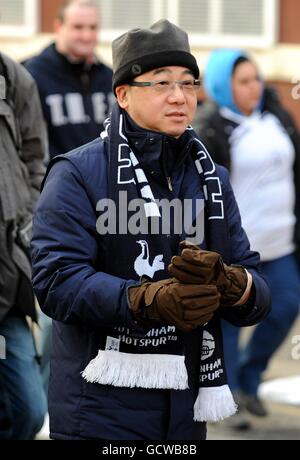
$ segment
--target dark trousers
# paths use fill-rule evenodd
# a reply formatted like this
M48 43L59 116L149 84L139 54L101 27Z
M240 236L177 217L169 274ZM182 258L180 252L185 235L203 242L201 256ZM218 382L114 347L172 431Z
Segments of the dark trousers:
M0 334L5 340L5 354L4 359L0 359L0 383L1 387L0 400L0 439L27 440L33 439L42 427L45 415L47 410L46 397L43 388L39 365L37 361L36 352L32 335L24 316L21 312L12 309L0 324Z
M299 313L300 291L300 278L298 266L294 254L293 254L268 262L262 263L262 271L266 277L271 291L272 299L272 306L271 311L267 317L256 327L247 344L243 347L239 347L239 337L240 329L231 325L225 321L223 323L224 345L226 367L228 376L228 382L231 389L235 391L240 389L249 394L256 395L261 380L262 374L266 369L271 358L287 336Z

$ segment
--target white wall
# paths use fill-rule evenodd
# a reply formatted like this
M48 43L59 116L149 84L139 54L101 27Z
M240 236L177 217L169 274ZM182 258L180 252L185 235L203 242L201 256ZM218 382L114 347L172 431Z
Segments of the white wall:
M290 82L296 80L300 80L300 45L277 45L271 48L262 50L249 50L250 54L255 58L264 77L271 80L280 80ZM40 34L28 39L0 39L0 50L17 60L21 60L32 55L37 53L53 40L53 34ZM111 65L111 49L110 44L104 43L97 46L97 51L99 55L107 64ZM210 49L198 48L194 48L193 51L197 59L200 70L204 68Z

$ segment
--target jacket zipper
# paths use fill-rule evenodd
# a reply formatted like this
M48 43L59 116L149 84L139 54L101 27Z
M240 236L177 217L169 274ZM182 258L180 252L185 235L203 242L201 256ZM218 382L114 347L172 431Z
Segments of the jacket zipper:
M172 192L173 190L171 179L171 177L166 177L167 182L169 190Z

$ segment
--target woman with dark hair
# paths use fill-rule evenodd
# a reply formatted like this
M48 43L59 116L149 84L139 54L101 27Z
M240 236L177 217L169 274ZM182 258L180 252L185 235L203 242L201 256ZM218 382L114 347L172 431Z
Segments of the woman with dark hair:
M200 106L193 126L215 161L229 168L231 181L240 210L243 225L249 238L252 249L261 253L262 271L268 280L272 295L272 310L268 317L257 327L246 345L239 350L239 329L224 321L225 356L230 386L235 393L240 406L240 412L229 421L234 428L249 428L249 422L241 412L243 408L258 416L266 416L267 412L257 395L259 384L270 359L286 337L299 312L299 272L297 263L300 259L300 232L299 221L300 209L299 192L300 170L299 160L300 150L300 141L299 134L292 119L280 104L274 91L265 86L253 61L242 50L214 50L208 61L204 77L204 86L209 99Z

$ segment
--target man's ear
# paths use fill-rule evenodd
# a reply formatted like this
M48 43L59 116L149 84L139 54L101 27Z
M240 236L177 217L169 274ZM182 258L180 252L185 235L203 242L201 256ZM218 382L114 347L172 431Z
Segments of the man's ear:
M126 109L128 108L128 93L129 87L126 83L125 85L123 85L116 87L115 91L118 103L119 104L121 108Z
M63 23L60 19L56 18L53 23L53 29L54 33L58 34L60 30L63 24Z

